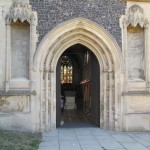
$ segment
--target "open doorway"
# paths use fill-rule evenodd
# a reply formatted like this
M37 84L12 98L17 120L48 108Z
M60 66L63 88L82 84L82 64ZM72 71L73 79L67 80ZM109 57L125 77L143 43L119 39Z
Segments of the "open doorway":
M82 123L86 122L91 123L97 126L100 126L100 69L99 64L97 59L90 49L80 44L76 44L67 49L61 56L58 62L56 70L56 94L56 104L57 108L56 115L56 121L57 127L60 125L62 120L66 123ZM64 99L63 104L62 103L61 99Z
M61 60L61 56L70 48L80 44L81 48L84 44L84 46L89 49L87 51L91 53L91 57L96 58L92 61L95 65L91 68L94 70L92 74L95 78L94 82L91 82L95 88L90 88L95 91L90 94L100 94L100 96L94 96L99 97L98 100L91 101L99 104L93 106L98 106L99 111L95 111L97 109L93 109L96 113L99 118L95 117L94 113L90 113L94 116L93 118L99 123L100 121L100 127L104 129L117 130L122 130L123 120L122 115L122 109L121 105L123 98L122 94L123 88L124 77L123 73L124 69L124 64L121 51L116 41L105 29L91 21L83 18L77 18L64 22L53 29L44 37L35 53L33 65L33 81L35 80L37 84L36 88L37 94L36 96L31 96L32 100L37 102L37 113L34 114L37 116L37 128L40 127L41 131L47 131L56 128L56 122L58 126L60 123L60 105L61 85L60 74ZM81 53L85 51L81 49ZM57 122L56 119L56 112L57 114ZM57 101L57 107L55 106ZM82 70L83 74L85 72ZM95 79L99 77L99 79ZM96 112L100 112L100 114Z

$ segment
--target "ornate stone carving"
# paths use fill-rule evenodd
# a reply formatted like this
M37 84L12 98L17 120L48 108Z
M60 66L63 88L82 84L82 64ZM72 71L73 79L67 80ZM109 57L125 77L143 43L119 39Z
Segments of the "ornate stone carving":
M22 2L14 2L9 12L6 16L6 20L7 24L10 24L12 21L15 22L19 19L22 23L23 22L26 20L31 24L35 24L36 20L36 18L35 14L32 10L30 5L28 3Z
M143 27L145 22L145 18L143 13L143 9L139 6L138 5L134 5L130 7L127 14L128 21L127 19L128 23L129 24L130 24L134 27L136 27L138 23L139 23L141 27Z
M128 9L126 14L122 20L123 26L124 27L130 25L134 27L135 27L139 24L142 28L145 27L143 28L148 28L149 24L148 20L146 19L148 18L145 18L144 12L142 8L136 4L132 6Z
M149 28L149 20L145 17L143 9L138 5L136 4L128 8L126 12L126 15L121 17L120 24L123 31L123 54L124 54L126 58L125 59L127 63L126 64L127 75L128 80L136 82L137 81L144 81L145 79L145 50L146 52L145 45L145 36L147 32L145 29ZM127 53L128 55L125 54Z

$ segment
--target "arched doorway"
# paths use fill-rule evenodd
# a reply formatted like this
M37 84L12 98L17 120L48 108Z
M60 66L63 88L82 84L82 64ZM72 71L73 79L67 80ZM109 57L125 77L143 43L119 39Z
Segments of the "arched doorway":
M37 85L37 94L36 98L39 99L39 112L40 120L39 118L40 126L41 130L48 130L56 128L56 99L57 92L56 87L56 77L57 73L56 68L59 60L62 54L70 47L77 44L80 44L88 48L94 54L97 59L99 66L100 70L100 74L99 78L100 82L100 88L98 92L100 94L99 98L100 106L99 113L100 117L100 127L105 129L120 130L122 127L121 104L122 95L121 94L123 86L123 77L122 73L123 67L123 61L121 51L118 45L112 36L104 29L100 26L88 20L81 18L77 18L72 20L64 22L56 27L51 31L47 34L41 42L36 52L34 59L34 71L36 69L35 78Z
M68 48L61 56L57 64L56 73L56 110L56 122L57 126L60 126L61 120L66 123L71 125L87 123L91 123L97 126L100 126L100 70L98 61L95 55L86 47L80 44L76 44ZM63 112L61 112L61 103L60 105L61 96L65 96L61 98L65 100L64 101Z

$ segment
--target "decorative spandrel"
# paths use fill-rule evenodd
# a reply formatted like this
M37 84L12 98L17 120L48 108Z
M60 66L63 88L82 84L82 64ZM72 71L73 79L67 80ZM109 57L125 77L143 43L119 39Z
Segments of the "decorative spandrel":
M61 77L61 82L62 84L67 83L72 83L73 79L73 68L71 59L67 56L62 56L61 61L61 69L60 73Z

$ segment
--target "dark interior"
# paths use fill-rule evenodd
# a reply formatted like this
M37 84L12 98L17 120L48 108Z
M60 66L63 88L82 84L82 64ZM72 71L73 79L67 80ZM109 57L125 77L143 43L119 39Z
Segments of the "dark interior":
M100 83L99 76L100 78L99 65L97 59L90 49L80 44L76 44L67 49L61 56L58 63L57 68L57 121L57 126L59 126L61 119L61 115L62 115L60 106L60 102L61 96L65 96L64 111L64 115L63 119L66 123L85 122L89 122L98 126L99 126L100 115L99 114L100 92L99 94L100 88ZM66 69L62 69L63 71L61 71L61 67L62 67L64 63L68 62L66 63L71 62L72 68L72 77L69 81L70 73L67 77L67 78L70 83L66 83L64 79L61 74L65 76L64 72L68 72L69 71L64 71ZM69 104L74 101L73 105ZM69 101L69 98L71 102L67 102ZM68 59L63 59L66 58Z

